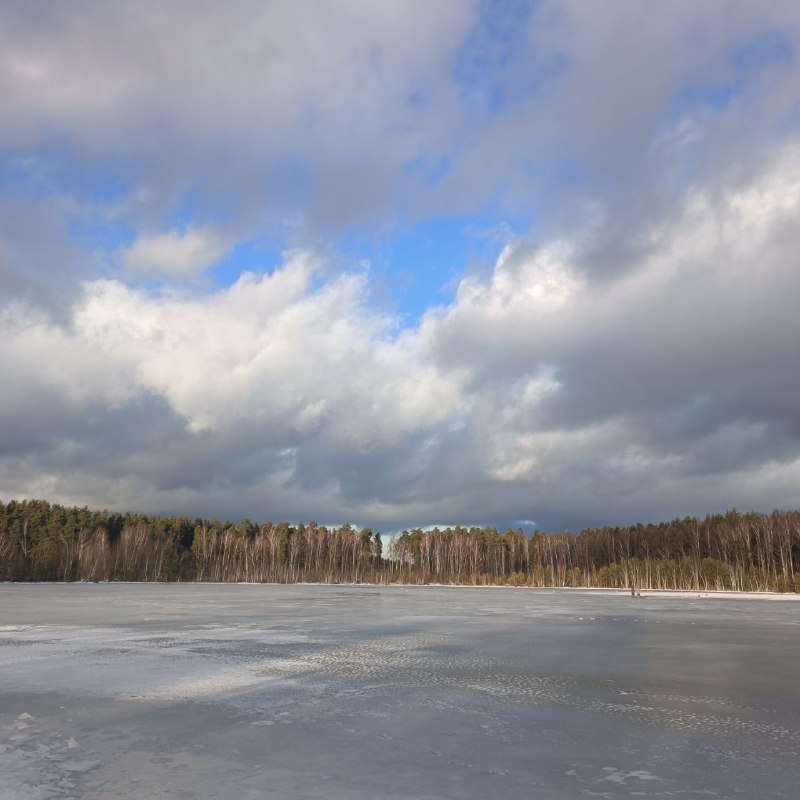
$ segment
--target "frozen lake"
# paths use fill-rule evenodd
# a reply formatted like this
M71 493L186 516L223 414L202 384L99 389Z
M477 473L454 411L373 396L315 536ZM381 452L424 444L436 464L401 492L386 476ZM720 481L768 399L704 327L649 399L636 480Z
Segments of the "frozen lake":
M798 798L800 790L800 597L648 596L636 600L623 593L510 589L140 584L8 585L0 585L0 799L43 798L378 798L523 798L530 800L606 797Z

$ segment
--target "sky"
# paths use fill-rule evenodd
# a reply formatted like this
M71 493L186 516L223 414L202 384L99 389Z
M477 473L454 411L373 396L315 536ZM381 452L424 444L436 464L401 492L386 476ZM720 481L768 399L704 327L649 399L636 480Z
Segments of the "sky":
M0 500L37 498L92 507L217 518L357 524L383 531L456 522L559 531L738 510L800 507L800 5L792 0L734 1L433 0L328 0L50 2L0 2Z

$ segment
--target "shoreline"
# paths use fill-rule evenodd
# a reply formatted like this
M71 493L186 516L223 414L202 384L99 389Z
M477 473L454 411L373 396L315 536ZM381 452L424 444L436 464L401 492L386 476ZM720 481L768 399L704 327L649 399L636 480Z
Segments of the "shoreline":
M364 588L371 589L460 589L526 591L537 593L582 593L603 597L622 596L637 600L659 597L672 598L721 599L754 599L800 601L800 593L762 591L710 590L688 589L684 590L666 589L637 589L638 595L631 598L630 589L603 587L570 587L554 586L546 587L524 586L427 583L391 583L345 582L337 583L315 582L248 582L170 581L0 581L0 586L87 586L92 585L115 586L240 586L247 587L270 586L291 586L324 587L348 589Z

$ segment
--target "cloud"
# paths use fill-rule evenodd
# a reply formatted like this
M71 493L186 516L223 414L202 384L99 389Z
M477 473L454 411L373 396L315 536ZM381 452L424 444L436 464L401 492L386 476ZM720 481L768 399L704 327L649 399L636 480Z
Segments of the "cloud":
M101 182L111 169L130 190L128 213L134 230L169 230L186 203L206 217L235 216L243 231L289 224L299 246L334 235L353 225L383 226L398 217L425 218L438 213L474 213L494 203L504 215L533 214L542 222L572 226L597 209L598 192L603 194L603 214L646 215L683 193L686 172L709 171L750 149L771 145L796 106L799 65L791 55L800 35L800 15L792 2L732 7L723 0L662 4L645 12L636 4L624 4L615 12L569 1L519 4L506 13L503 4L442 0L422 10L394 1L342 0L318 10L311 20L295 2L238 0L221 8L193 3L118 2L98 14L89 2L44 8L7 2L0 39L0 93L5 113L0 148L70 163L71 184L88 174Z
M544 527L677 515L750 503L763 508L793 503L791 476L800 471L800 429L796 417L800 369L795 343L800 335L794 300L800 293L794 255L800 242L800 145L779 151L754 180L698 185L688 190L680 210L640 234L648 242L640 261L613 280L594 281L582 268L581 235L536 246L520 239L508 242L488 279L464 278L452 305L430 312L416 328L398 328L394 319L370 307L367 277L363 271L331 276L314 253L295 251L271 274L244 274L233 286L208 295L150 294L111 280L90 281L67 330L18 309L4 314L2 371L14 372L13 392L4 394L0 412L7 439L0 474L4 484L29 494L45 487L55 497L177 509L193 513L350 520L385 528L438 520L511 521L533 517ZM23 431L13 423L23 407L29 410Z
M800 166L797 126L800 13L795 2L732 6L717 0L608 8L567 0L516 5L443 0L421 10L406 3L341 0L308 16L298 3L237 1L224 7L198 3L4 4L0 44L0 155L0 375L0 492L5 497L41 495L65 501L195 514L352 521L391 529L443 520L506 523L534 518L543 529L647 519L726 508L795 505L800 456L798 335ZM433 237L439 215L508 232L491 267L480 273L467 262L450 301L437 295L418 320L397 319L376 304L375 277L347 262L354 238L374 245L425 220ZM271 272L252 264L223 288L193 280L248 244L267 240L286 253Z
M213 496L234 514L233 498L251 487L280 500L281 514L301 514L302 502L288 509L292 495L331 501L331 507L317 508L316 518L327 519L333 507L343 515L350 501L342 498L340 485L353 479L347 464L372 460L377 467L395 447L405 448L430 436L460 408L457 380L428 364L415 339L395 331L393 319L368 311L363 272L320 281L320 262L309 253L293 253L270 275L244 274L234 285L209 297L186 297L169 293L155 297L111 280L90 283L67 331L23 308L6 313L1 330L7 343L2 365L27 364L15 377L15 392L0 405L0 418L9 422L30 398L27 431L8 434L6 464L35 471L38 476L28 489L40 486L44 475L60 475L49 488L56 498L78 491L94 498L106 491L134 502L190 504L185 497L206 507ZM149 409L153 430L147 433L143 408ZM63 407L60 424L54 421L54 408ZM19 474L3 485L20 486ZM344 471L330 472L331 465L338 462ZM258 514L267 513L258 500Z
M56 317L63 320L68 317L72 303L80 294L80 280L86 269L83 249L70 239L65 218L72 204L62 198L51 198L46 201L35 202L29 199L13 200L0 194L0 306L20 300L47 308Z
M225 253L228 248L223 238L211 230L189 227L182 231L174 229L166 233L141 235L130 245L122 249L120 254L124 268L131 273L155 273L180 278L192 277L215 264Z
M137 227L157 228L191 188L195 205L229 216L233 205L250 225L263 221L265 214L280 220L301 216L314 236L389 206L406 162L443 146L452 133L449 118L457 100L447 66L473 19L472 2L442 0L422 11L395 0L376 5L365 0L344 0L317 10L312 16L294 2L237 0L224 8L185 2L166 5L147 1L116 4L98 14L91 3L37 10L6 3L0 41L0 92L5 113L0 148L65 153L89 170L108 166L147 195L147 203L136 205Z

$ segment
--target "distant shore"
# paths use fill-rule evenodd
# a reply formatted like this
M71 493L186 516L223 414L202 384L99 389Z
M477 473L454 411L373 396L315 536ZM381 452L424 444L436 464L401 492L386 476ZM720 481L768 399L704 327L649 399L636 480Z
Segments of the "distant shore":
M656 524L586 529L574 535L460 526L407 530L384 543L380 532L344 523L337 527L307 523L203 520L199 518L150 516L136 512L115 513L28 500L0 503L0 580L29 581L140 581L144 582L380 584L553 587L631 590L693 592L800 593L800 511L776 511L770 514L730 512L701 519L688 517Z
M86 586L90 585L109 586L242 586L250 587L263 586L309 586L345 589L452 589L526 591L539 594L552 593L587 594L603 597L629 597L634 600L644 600L650 598L746 599L781 600L800 602L800 594L765 591L641 589L636 597L632 597L629 589L613 588L553 586L549 587L527 586L455 584L435 583L396 583L344 582L338 583L301 581L295 582L199 581L0 581L0 587L11 586Z

